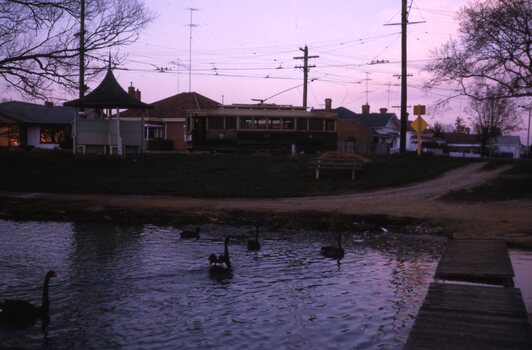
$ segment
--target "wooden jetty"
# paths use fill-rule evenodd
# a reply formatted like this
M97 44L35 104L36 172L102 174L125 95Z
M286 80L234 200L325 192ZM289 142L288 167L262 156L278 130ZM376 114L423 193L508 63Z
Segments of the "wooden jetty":
M495 349L532 349L532 331L523 301L520 290L515 288L504 288L489 286L481 286L432 283L425 300L421 307L404 349L408 350L429 349L449 349L456 350L467 349L471 350L480 349L484 350Z
M520 290L513 287L514 273L505 242L492 240L451 240L437 267L435 275L436 281L450 281L449 283L431 283L427 295L420 309L405 346L406 350L432 349L472 350L481 349L532 349L532 330ZM452 281L483 283L487 285L457 284Z
M435 276L437 279L503 285L503 286L514 287L513 283L514 273L507 249L505 241L495 240L449 240L446 251L440 260L436 270Z

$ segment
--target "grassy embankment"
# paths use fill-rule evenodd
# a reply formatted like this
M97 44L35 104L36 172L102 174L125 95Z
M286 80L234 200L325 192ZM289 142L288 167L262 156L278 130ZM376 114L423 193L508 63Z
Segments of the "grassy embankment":
M464 201L473 202L486 201L525 200L532 200L532 162L528 161L513 162L513 168L492 181L469 190L465 190L451 191L441 199L448 201ZM499 166L505 164L509 162L497 161L492 161L486 166L490 167Z
M350 178L350 171L322 171L320 180L314 180L314 170L309 168L309 158L292 158L287 156L247 155L193 155L179 154L149 155L121 158L96 156L77 156L67 153L35 151L27 152L0 152L0 191L70 193L136 194L153 195L168 195L202 197L286 197L374 189L402 185L436 177L448 170L464 164L468 160L443 157L426 156L419 158L410 154L385 157L368 164L354 182Z

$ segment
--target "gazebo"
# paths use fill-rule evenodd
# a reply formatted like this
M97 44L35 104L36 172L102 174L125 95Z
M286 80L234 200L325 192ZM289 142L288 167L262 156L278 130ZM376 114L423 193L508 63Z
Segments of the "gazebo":
M82 98L66 102L63 105L76 108L72 130L73 146L73 153L93 152L107 154L117 154L121 156L129 150L135 150L140 153L144 152L144 113L141 114L140 121L122 121L122 126L120 119L120 109L138 109L145 110L152 107L128 94L118 83L113 74L110 63L106 75L98 87ZM82 110L90 110L90 113L80 112ZM113 116L113 109L117 110Z

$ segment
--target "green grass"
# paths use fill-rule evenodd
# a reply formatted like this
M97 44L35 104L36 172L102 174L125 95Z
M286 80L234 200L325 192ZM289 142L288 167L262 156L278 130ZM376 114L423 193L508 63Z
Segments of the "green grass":
M513 162L513 168L492 181L469 190L465 190L451 191L441 199L448 201L475 202L482 201L499 201L519 199L532 200L532 162L528 161L523 161L519 162ZM494 161L490 166L491 168L510 163L508 162Z
M431 156L417 157L411 154L384 157L366 165L363 172L352 182L350 171L322 170L320 180L314 180L314 170L309 168L309 158L282 156L227 154L208 154L198 155L176 154L155 154L121 158L91 155L83 156L67 153L38 151L34 150L29 152L0 151L0 191L70 193L89 193L190 196L195 197L285 197L366 190L403 185L436 177L446 171L464 164L468 160Z

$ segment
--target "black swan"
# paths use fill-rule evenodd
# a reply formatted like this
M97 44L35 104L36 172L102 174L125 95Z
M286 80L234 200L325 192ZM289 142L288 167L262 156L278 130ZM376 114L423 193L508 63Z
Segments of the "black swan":
M260 250L261 247L259 242L258 239L259 231L259 227L258 225L256 226L255 239L249 239L247 242L247 246L248 250L250 250L255 251Z
M42 319L41 327L43 331L45 331L50 321L49 314L49 298L48 293L50 277L57 277L57 274L53 271L48 271L44 280L42 296L42 305L38 307L24 300L5 300L5 302L0 304L0 324L11 327L20 328L25 328L34 325L38 318Z
M198 227L197 226L195 230L183 230L180 235L180 237L184 239L195 238L199 238L200 228Z
M321 248L321 254L325 256L326 257L332 258L339 259L344 257L344 249L342 248L341 239L341 234L342 233L338 232L338 246L325 246Z
M209 255L209 274L213 277L217 278L221 278L226 277L231 275L232 269L229 253L228 249L229 237L226 237L224 243L224 254L218 257L214 254Z

